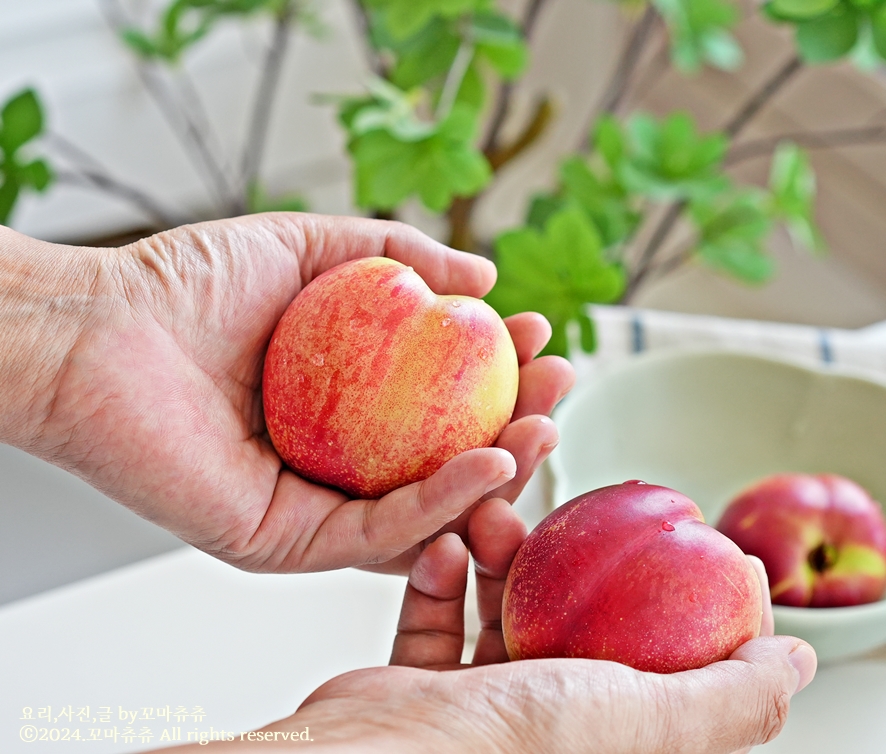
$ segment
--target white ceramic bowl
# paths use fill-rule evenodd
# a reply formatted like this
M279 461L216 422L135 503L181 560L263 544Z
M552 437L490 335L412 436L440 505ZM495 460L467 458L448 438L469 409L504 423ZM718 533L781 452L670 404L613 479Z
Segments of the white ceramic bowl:
M554 503L558 505L592 489L636 478L674 488L696 501L709 524L715 524L725 506L742 487L776 472L838 473L856 481L882 502L886 499L886 382L836 368L810 368L792 362L728 351L672 350L643 354L600 373L568 397L555 415L562 441L550 460L554 478ZM886 599L865 606L823 609L775 607L776 633L796 635L812 643L822 662L862 654L886 642Z

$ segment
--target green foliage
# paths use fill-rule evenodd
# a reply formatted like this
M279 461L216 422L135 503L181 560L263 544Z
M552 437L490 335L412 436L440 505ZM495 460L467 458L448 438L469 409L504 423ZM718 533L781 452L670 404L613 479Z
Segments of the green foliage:
M815 176L806 153L794 144L786 142L778 146L773 157L769 181L770 197L770 212L773 217L783 222L796 242L811 251L823 251L827 247L814 219L814 203L816 192Z
M701 261L715 270L752 284L762 283L770 279L774 271L774 263L764 247L773 227L772 219L767 212L765 192L749 188L737 189L731 188L723 192L694 202L690 206L690 218L696 227L697 237L694 253Z
M488 7L490 3L486 0L363 0L364 5L369 9L379 11L385 26L396 39L404 39L418 32L434 18L452 19L479 9Z
M348 134L348 149L354 161L356 201L360 206L373 209L393 209L411 196L417 196L427 208L438 213L447 209L455 197L476 195L488 182L492 171L477 143L478 119L487 99L483 80L490 73L507 80L518 76L525 68L529 56L519 27L495 9L490 0L437 0L419 3L403 0L365 0L371 24L370 35L373 46L389 60L387 79L372 82L368 97L343 99L338 115Z
M447 209L454 196L473 195L489 181L491 172L487 161L475 146L477 119L473 110L457 103L445 118L436 122L421 121L413 110L416 97L383 82L377 82L374 88L375 96L361 100L348 100L342 106L340 117L350 136L347 147L354 161L357 204L378 209L392 209L416 194L429 209L439 212Z
M835 61L851 54L854 60L866 67L872 67L874 57L880 60L886 59L886 2L882 0L770 0L764 7L766 14L774 21L792 24L795 28L795 37L798 50L803 60L808 63L825 63Z
M560 166L558 188L551 194L539 195L533 198L527 218L527 225L542 229L551 215L569 205L582 209L599 232L604 247L609 248L617 245L629 238L637 227L641 218L636 197L631 196L622 178L628 147L621 125L613 117L605 116L598 121L593 138L593 149L590 156L574 155L565 159Z
M260 12L268 12L278 16L293 0L174 0L163 12L156 29L150 33L131 27L121 31L122 40L137 54L146 59L156 59L175 64L184 52L200 39L204 38L219 20L226 17L244 17Z
M22 189L31 189L41 192L47 189L52 181L52 173L48 164L42 159L29 160L22 152L22 148L41 134L43 130L43 113L41 104L34 90L26 89L10 97L0 111L0 223L5 224L8 220Z
M568 325L572 320L578 323L582 347L589 352L595 345L593 325L586 312L587 302L610 303L618 299L624 290L626 279L621 265L606 258L599 234L583 210L575 206L565 206L552 214L541 229L526 227L504 233L496 239L495 245L498 268L498 280L486 299L503 317L528 309L539 312L547 317L553 327L553 335L544 353L567 355L569 350Z
M688 73L695 73L706 64L725 70L736 70L743 61L743 52L730 31L740 19L737 6L728 0L651 0L669 27L672 60L677 67Z
M648 115L638 114L629 119L627 126L628 146L620 170L623 182L629 190L652 199L683 199L721 189L724 183L720 168L728 143L726 136L719 133L703 136L698 133L693 118L687 113L679 112L668 116L660 122Z
M504 234L496 240L500 279L488 300L503 316L525 309L539 310L556 323L551 352L565 354L568 348L567 322L579 322L582 348L592 348L586 304L617 300L625 289L625 271L637 261L626 254L645 219L660 217L655 208L667 203L679 209L684 222L692 232L690 243L672 259L695 259L716 271L748 284L762 284L774 274L774 262L766 246L776 223L784 223L798 243L814 251L824 245L813 219L815 180L807 155L794 144L780 145L773 158L769 188L738 186L724 173L723 162L727 141L723 133L700 134L692 117L679 112L660 119L641 114L629 117L624 125L606 114L595 124L590 155L573 155L561 162L558 186L551 192L533 197L524 227Z

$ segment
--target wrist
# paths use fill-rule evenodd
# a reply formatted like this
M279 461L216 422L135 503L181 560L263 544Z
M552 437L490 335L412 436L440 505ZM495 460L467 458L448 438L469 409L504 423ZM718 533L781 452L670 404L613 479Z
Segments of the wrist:
M39 451L44 425L51 412L57 384L65 369L74 345L86 326L93 308L93 289L100 263L100 253L108 250L72 247L39 241L0 226L0 442L11 444L31 452Z

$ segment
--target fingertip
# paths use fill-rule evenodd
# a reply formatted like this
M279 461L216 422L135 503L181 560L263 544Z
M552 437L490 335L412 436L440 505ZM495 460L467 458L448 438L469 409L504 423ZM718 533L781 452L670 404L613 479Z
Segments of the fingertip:
M504 498L493 498L481 504L473 513L468 523L468 541L478 574L501 580L505 578L515 555L527 534L527 526L510 504Z
M806 642L800 641L790 653L788 656L788 661L797 672L798 676L797 686L794 693L797 693L806 687L813 679L817 670L817 656L813 648Z
M423 594L440 599L450 599L464 591L467 577L468 557L468 550L458 535L450 532L439 536L422 551L413 565L408 578L409 584Z
M729 659L745 662L760 670L790 667L794 683L787 682L789 694L794 694L807 686L813 679L817 669L817 656L811 645L795 636L778 636L762 637L746 642L733 653Z
M774 635L774 618L772 609L768 577L763 561L757 557L752 555L746 556L757 576L761 588L762 610L760 636L770 636Z
M484 450L489 455L490 461L490 472L494 474L497 469L496 477L490 481L483 492L485 494L499 487L506 482L514 478L517 472L517 463L515 458L510 452L500 448L489 448Z

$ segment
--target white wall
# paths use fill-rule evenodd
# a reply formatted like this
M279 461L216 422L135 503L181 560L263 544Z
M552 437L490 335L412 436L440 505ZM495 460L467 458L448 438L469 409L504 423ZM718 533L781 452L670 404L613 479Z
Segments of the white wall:
M118 41L102 13L100 0L0 0L0 100L26 85L37 87L48 112L48 126L112 168L115 175L159 197L172 207L203 215L213 200L170 127L138 78L131 54ZM344 2L322 3L329 34L322 42L297 31L292 37L264 161L264 174L271 190L305 190L318 211L340 213L351 211L342 136L332 106L305 104L315 92L351 93L360 91L363 70ZM201 93L224 155L236 164L249 119L251 97L271 28L267 21L256 20L246 24L225 23L186 57L184 71ZM17 230L50 240L94 238L145 224L145 217L120 200L76 187L56 186L45 196L30 196L22 201L12 221ZM157 2L140 1L124 4L144 18Z

